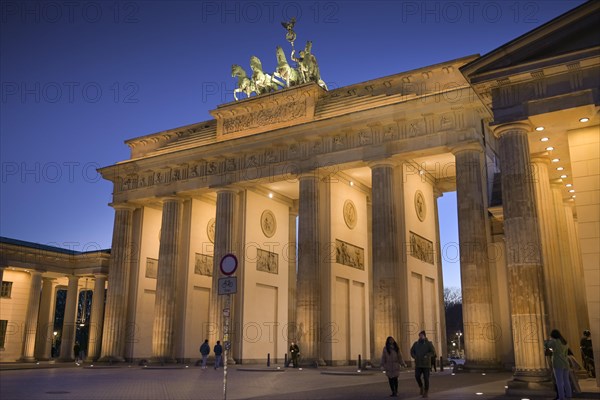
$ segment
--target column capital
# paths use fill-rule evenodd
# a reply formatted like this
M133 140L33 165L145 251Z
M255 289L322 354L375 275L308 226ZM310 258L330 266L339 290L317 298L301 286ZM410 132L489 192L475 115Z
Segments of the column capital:
M490 127L495 136L499 138L503 135L510 132L519 131L527 133L533 130L533 126L527 121L518 121L516 122L508 123Z
M370 161L366 165L373 170L374 169L380 167L395 167L399 165L401 165L403 160L396 160L389 158L385 159Z
M94 273L93 276L95 279L104 278L108 278L108 274L106 273Z
M485 152L481 143L477 141L478 142L474 142L462 143L458 145L450 147L450 151L455 157L457 153L464 151L476 151L481 153Z
M113 207L116 210L128 210L132 211L136 209L137 207L132 204L124 203L109 203L109 206Z
M215 188L215 191L217 194L222 193L228 193L237 194L239 193L241 189L237 187L229 186L224 186L226 187L221 187Z
M533 153L530 156L531 161L535 163L551 164L550 163L550 159L548 158L549 154L546 150L545 152Z
M177 195L178 194L172 194L174 195L170 195L158 197L158 201L162 204L169 202L182 203L183 203L185 199L184 198Z

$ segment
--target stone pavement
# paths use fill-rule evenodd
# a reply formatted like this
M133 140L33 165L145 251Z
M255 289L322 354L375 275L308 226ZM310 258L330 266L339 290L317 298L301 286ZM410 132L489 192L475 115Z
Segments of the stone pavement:
M122 365L114 366L76 366L72 363L42 364L0 364L0 400L21 399L66 400L73 399L106 400L170 399L185 400L223 399L223 369L214 370L210 367L204 370L192 365L188 367L146 367ZM227 383L227 399L286 399L325 399L364 400L389 398L390 393L385 375L377 369L357 374L348 367L309 369L268 369L255 366L228 366ZM476 399L505 399L504 386L511 377L511 373L461 373L453 374L449 369L441 373L432 373L429 399L459 400ZM413 372L409 369L400 375L399 399L418 399L418 389L413 377ZM582 389L589 393L575 397L583 399L600 399L600 393L593 380L580 380Z

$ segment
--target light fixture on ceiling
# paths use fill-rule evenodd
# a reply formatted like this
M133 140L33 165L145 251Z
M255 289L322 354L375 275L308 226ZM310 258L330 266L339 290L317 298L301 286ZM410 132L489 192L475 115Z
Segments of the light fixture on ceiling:
M547 147L546 150L549 151L553 151L554 149L554 147L550 146L551 147Z
M350 186L354 186L354 182L352 181L350 181L349 184Z
M273 197L273 193L269 193L268 196L268 197L272 199Z
M537 131L543 131L545 128L543 126L539 126L534 129Z
M559 177L563 179L564 179L568 177L568 175L564 174Z
M584 122L589 122L589 118L585 117L582 118L581 119L580 117L579 122L586 123Z
M544 137L539 140L542 142L546 142L550 139L548 137Z
M561 171L564 170L564 167L557 167L556 169L557 171Z
M576 191L574 189L570 189L569 192L569 193L573 193Z
M552 162L558 162L561 160L559 158L556 158L552 159Z
M567 187L572 187L572 184L569 183L569 184L564 185Z

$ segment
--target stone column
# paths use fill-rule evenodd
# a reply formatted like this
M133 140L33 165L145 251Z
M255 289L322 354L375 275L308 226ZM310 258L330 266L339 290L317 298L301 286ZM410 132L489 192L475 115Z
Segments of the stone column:
M371 359L375 364L379 361L381 348L385 343L387 336L392 336L400 343L401 324L400 279L400 265L402 256L399 248L397 219L398 217L395 199L396 184L395 167L393 163L383 161L371 165L372 175L372 233L373 287L373 340L374 346L371 350Z
M171 197L163 199L163 207L156 289L152 343L153 357L159 362L175 362L173 353L174 347L174 329L177 288L177 270L180 257L180 243L183 201L180 197Z
M36 338L38 317L42 284L42 273L38 271L30 271L31 279L29 296L25 320L24 331L25 331L22 357L20 361L27 362L36 362L34 355Z
M313 365L320 362L321 357L320 340L320 319L321 297L319 248L321 241L320 235L319 204L319 180L318 171L312 173L299 176L299 209L298 232L298 263L297 286L297 334L303 365Z
M448 353L447 348L446 325L445 307L444 298L443 272L441 242L439 220L438 199L443 196L443 193L434 187L434 200L433 198L436 237L436 258L438 293L438 305L440 324L438 332L439 344L441 351L437 356L442 356L445 358Z
M487 214L487 205L484 200L486 191L484 169L483 150L479 144L473 144L453 150L456 162L456 173L458 224L460 250L463 321L464 325L464 345L467 368L482 368L497 367L496 346L493 333L490 338L490 332L495 332L493 316L492 293L491 287L486 224Z
M126 321L130 266L135 257L134 247L132 241L132 221L134 208L127 205L114 205L115 213L111 253L110 267L102 340L101 361L124 361L125 336L127 325Z
M35 358L38 360L49 360L51 356L51 348L53 340L53 330L55 299L55 279L49 278L42 278L42 286L40 306L38 321L38 330L35 349Z
M555 215L556 225L556 229L552 232L554 241L560 250L560 270L555 283L557 300L562 303L562 309L564 313L561 321L556 321L556 326L551 324L548 329L559 329L568 342L571 347L578 346L581 332L578 332L578 319L576 303L576 288L574 282L574 266L572 262L571 249L565 212L563 202L562 190L565 188L560 184L555 183L551 185L551 192L553 196L552 209Z
M541 243L542 254L544 262L544 280L547 296L546 301L548 313L548 321L550 330L554 328L561 330L564 336L568 338L567 331L569 321L562 279L562 267L560 251L560 244L558 243L557 222L554 210L553 195L550 186L548 167L550 162L545 155L532 157L532 180L534 184L536 203Z
M547 382L550 376L544 354L543 342L547 335L547 313L545 299L542 258L535 202L535 193L530 161L528 139L529 125L525 123L512 123L498 126L495 130L495 134L499 139L499 151L502 176L501 180L503 204L507 275L509 291L515 366L514 380L508 383L507 393L518 395L532 391L539 393L542 388L551 390L551 386L545 387L540 386L540 382Z
M208 333L211 344L215 344L217 340L221 340L223 345L223 311L225 303L225 296L218 294L218 279L225 277L220 270L220 261L226 254L230 253L235 254L238 259L236 237L237 233L236 228L236 212L238 204L238 190L231 188L221 188L217 192L215 232L213 274L209 316L211 327ZM230 314L231 321L234 320L232 311ZM230 341L234 340L230 336Z
M296 228L298 211L291 208L290 207L289 216L288 247L287 258L288 256L288 331L286 333L289 340L297 340L295 337L297 324L296 323L296 296L297 284L296 251L297 247Z
M589 329L590 325L587 300L583 266L578 238L577 226L574 215L574 206L573 201L564 202L567 231L567 236L569 240L570 247L571 261L573 267L572 271L574 275L575 299L575 303L577 311L578 321L578 334L581 335L584 329Z
M4 271L6 268L6 266L0 266L0 286L3 280L3 275Z
M100 274L96 274L95 279L92 301L89 330L88 353L85 360L89 362L97 360L100 355L100 351L104 318L105 287L107 278L106 275Z
M62 328L60 356L59 361L73 361L73 348L75 343L76 331L76 323L78 299L79 295L78 287L79 277L72 275L68 276L68 285L66 303Z

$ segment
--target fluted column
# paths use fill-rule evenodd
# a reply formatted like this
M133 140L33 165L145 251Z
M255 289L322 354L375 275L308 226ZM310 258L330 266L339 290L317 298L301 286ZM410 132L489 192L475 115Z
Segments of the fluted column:
M396 183L395 168L392 163L381 162L371 165L372 181L372 237L373 277L373 326L374 346L371 350L371 360L379 360L381 347L385 344L387 336L393 336L399 343L401 334L400 296L399 292L400 284L400 270L401 256L398 239L397 210L395 199Z
M498 126L494 132L499 138L500 163L506 249L506 258L515 363L514 381L510 382L507 392L530 389L528 382L539 382L549 379L549 372L544 355L543 342L547 335L547 313L545 301L542 258L535 202L535 193L530 162L528 139L527 134L531 127L525 123L516 123Z
M438 335L440 343L440 352L437 357L448 355L447 347L446 326L446 322L444 298L443 271L442 264L442 258L441 241L439 221L438 199L443 196L443 193L434 187L434 199L433 199L436 236L436 260L438 287L438 302L437 306L440 311L440 323Z
M79 277L72 275L68 276L68 285L66 302L62 330L61 338L60 361L73 361L73 348L75 343L76 331L76 327L77 307L79 294L78 287Z
M288 246L288 250L287 254L288 260L288 329L286 333L291 340L296 340L295 336L297 323L296 318L297 276L297 270L296 265L297 261L296 256L296 240L297 242L296 234L297 230L296 228L298 211L290 208L289 215Z
M95 276L95 280L93 292L91 312L90 316L89 335L87 361L94 361L99 358L100 352L101 342L104 319L105 288L107 279L106 275L99 274Z
M236 213L238 202L238 191L232 188L224 188L217 191L214 254L213 274L211 296L211 304L209 317L211 325L209 332L209 338L211 343L216 343L217 339L223 341L223 311L225 303L225 296L218 294L218 279L226 276L221 273L220 266L220 261L226 254L230 253L235 254L239 261L240 258L236 250ZM230 312L231 320L233 320L233 313ZM233 341L233 339L230 331L230 341Z
M564 203L567 232L567 236L569 240L570 247L571 261L573 267L572 270L574 276L575 298L575 303L577 311L578 323L578 333L582 334L583 330L589 329L590 325L586 293L586 289L583 266L578 238L577 226L574 215L574 205L572 201L568 201Z
M26 314L24 330L25 331L22 357L20 361L29 362L37 361L34 356L39 308L42 284L42 273L38 271L30 271L31 277L30 290Z
M548 168L550 162L545 155L532 157L532 175L536 197L536 207L538 218L542 252L544 263L544 280L547 296L546 300L548 315L549 329L559 329L566 338L570 338L569 331L572 320L575 316L570 314L565 296L560 246L556 214L554 207L554 201L549 179Z
M49 278L42 278L42 285L40 307L38 319L38 331L36 336L35 357L38 360L48 360L51 356L51 347L53 340L53 330L55 299L55 279Z
M296 311L298 340L301 351L303 364L313 364L321 359L320 338L320 315L321 301L320 268L319 248L320 244L319 207L319 179L317 171L313 173L300 176L299 181L299 209L298 232L298 264L297 287L297 306Z
M575 292L580 289L575 287L574 268L572 261L570 241L568 234L568 230L565 211L564 209L562 192L563 188L561 184L555 183L551 185L551 192L553 196L552 209L555 215L556 224L556 228L553 234L557 245L560 249L560 260L561 264L560 273L557 277L556 288L558 298L564 310L564 315L562 315L562 323L558 322L562 328L558 328L567 340L570 346L578 346L581 332L578 332L578 319ZM553 329L557 327L551 325L549 329ZM565 296L566 293L571 293L571 296Z
M126 327L127 306L130 268L131 262L135 260L136 255L134 251L136 247L132 244L132 223L134 207L125 205L114 205L115 213L111 253L110 267L102 340L101 361L124 361L124 354Z
M177 289L177 271L180 254L181 245L180 241L181 231L183 199L175 197L163 199L163 208L156 289L152 343L153 357L163 362L174 362L173 350L174 342L174 324L176 316L175 312Z
M484 170L483 151L479 143L455 149L457 198L462 296L462 304L464 328L464 344L466 359L466 367L481 368L497 366L496 345L493 336L489 338L489 332L495 332L494 327L492 297L489 262L486 224L487 214L487 206L484 195L487 189L484 185Z

